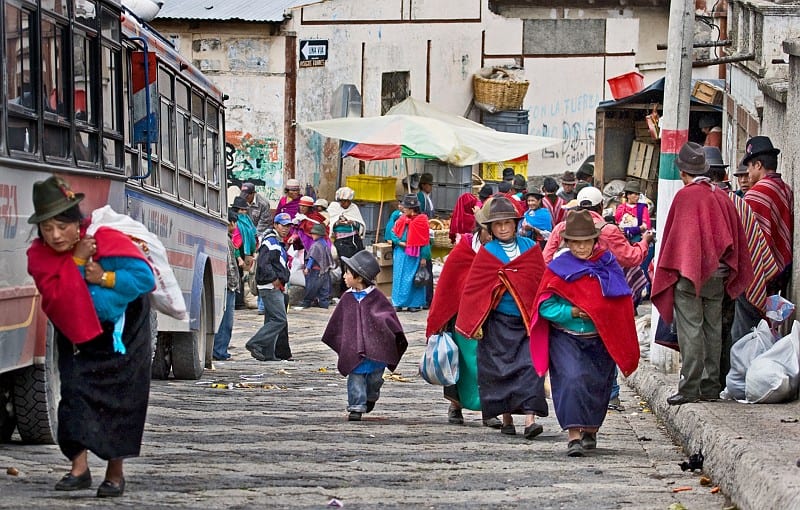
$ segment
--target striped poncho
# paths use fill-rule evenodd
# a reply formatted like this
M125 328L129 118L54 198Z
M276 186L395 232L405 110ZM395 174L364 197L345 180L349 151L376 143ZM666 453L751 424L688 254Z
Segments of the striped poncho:
M781 178L779 174L768 174L749 189L744 198L753 211L762 229L766 241L772 252L779 269L783 270L792 260L793 213L792 215L793 199L792 191Z

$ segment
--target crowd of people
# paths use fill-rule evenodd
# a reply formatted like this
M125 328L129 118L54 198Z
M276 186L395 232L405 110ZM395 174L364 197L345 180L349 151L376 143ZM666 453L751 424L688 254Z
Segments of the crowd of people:
M288 180L284 195L273 211L248 182L229 209L226 308L214 339L213 359L227 360L237 292L257 292L265 323L245 344L252 357L259 361L292 360L287 315L291 268L297 266L305 279L305 294L298 308L330 307L332 283L343 289L321 340L337 353L340 374L347 376L348 420L357 421L373 410L379 398L385 369L394 370L409 345L397 313L429 307L426 336L450 333L459 347L460 380L444 389L449 424L464 424L463 408L482 412L483 424L515 436L514 414L523 415L522 436L531 441L544 431L535 418L549 416L544 377L549 374L553 408L561 429L568 431L566 454L578 458L596 447L607 409L618 399L617 371L629 376L639 365L639 346L634 320L637 305L648 289L663 320L674 324L682 359L677 392L666 400L670 406L717 400L726 380L731 346L764 316L767 295L786 292L792 269L793 195L776 168L779 151L765 135L747 141L745 155L734 173L739 189L735 191L727 180L727 169L717 148L689 142L682 146L675 162L684 185L675 196L660 234L662 243L651 281L641 275L649 260L654 239L649 212L634 181L624 186L624 199L611 216L603 216L604 197L585 172L578 183L571 171L564 174L559 192L550 178L539 189L525 189L516 175L504 180L496 191L483 187L475 198L460 200L454 243L430 300L418 276L430 267L430 239L425 208L432 206L425 190L403 196L387 227L387 238L393 245L393 289L390 297L377 290L378 262L363 246L365 224L349 187L337 189L333 203L300 194L299 182ZM55 328L61 384L58 442L72 469L57 482L56 490L81 490L92 486L87 454L91 450L108 463L97 497L117 497L125 493L123 459L139 454L148 400L151 353L149 294L156 284L153 268L128 236L102 226L91 236L79 205L83 197L57 176L34 184L32 223L38 232L28 251L28 268L42 297L42 307ZM333 282L337 251L342 279Z

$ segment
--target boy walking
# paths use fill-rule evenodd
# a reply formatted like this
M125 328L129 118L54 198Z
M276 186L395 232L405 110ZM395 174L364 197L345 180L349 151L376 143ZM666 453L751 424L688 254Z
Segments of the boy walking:
M330 271L334 264L329 244L326 238L326 227L321 224L315 224L309 232L313 242L307 251L308 259L304 267L305 283L305 295L300 304L295 309L300 310L313 307L315 300L320 308L327 309L330 303Z
M350 257L341 257L345 267L344 281L348 289L342 296L327 325L321 340L339 355L337 367L341 374L347 376L349 421L360 421L363 413L371 412L378 398L383 381L384 369L388 367L392 372L396 368L408 345L402 327L391 303L374 285L374 280L381 268L372 254L362 250Z

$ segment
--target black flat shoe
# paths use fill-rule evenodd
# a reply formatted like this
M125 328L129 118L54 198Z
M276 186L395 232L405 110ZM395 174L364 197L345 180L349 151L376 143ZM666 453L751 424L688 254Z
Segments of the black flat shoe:
M361 412L351 411L348 416L348 421L361 421L362 417L362 413Z
M500 429L500 432L505 435L516 435L516 430L514 425L512 424L503 424Z
M461 407L460 409L451 404L448 409L448 423L456 425L464 425L464 420Z
M92 480L90 471L88 468L85 472L77 476L68 473L59 480L55 486L55 490L60 491L71 491L87 489L91 487Z
M374 408L376 404L376 401L367 401L366 406L366 413L370 413Z
M524 428L524 435L525 439L531 440L543 432L543 425L536 423L534 423Z
M123 495L125 487L125 480L123 477L117 485L107 479L103 481L98 488L97 493L97 498L118 497Z
M693 397L687 396L677 393L667 398L667 403L672 406L698 402L700 400L699 397Z
M502 428L502 422L496 417L491 417L483 420L483 425L487 427L495 429L499 429Z

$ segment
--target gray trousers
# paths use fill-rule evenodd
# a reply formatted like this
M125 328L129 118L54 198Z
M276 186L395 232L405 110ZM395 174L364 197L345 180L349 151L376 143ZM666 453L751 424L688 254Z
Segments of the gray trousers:
M674 298L675 322L682 359L678 392L687 397L695 397L718 398L721 390L719 377L720 369L722 318L722 304L724 292L724 279L720 277L712 277L702 286L698 297L692 282L681 276L675 286Z

